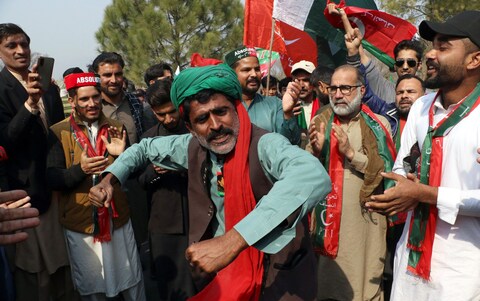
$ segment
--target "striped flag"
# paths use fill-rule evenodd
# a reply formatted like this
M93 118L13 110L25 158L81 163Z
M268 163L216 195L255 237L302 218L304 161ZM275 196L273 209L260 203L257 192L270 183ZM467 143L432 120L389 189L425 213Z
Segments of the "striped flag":
M353 28L358 27L364 38L362 43L367 50L389 66L393 66L394 62L394 55L393 51L395 46L402 40L411 40L417 31L416 27L407 21L384 12L376 10L368 9L352 6L346 6L345 1L342 0L336 7L343 8L349 19ZM324 15L331 25L337 28L343 29L344 27L340 16L329 14L327 8L325 8ZM333 1L327 0L327 4Z
M325 16L326 1L314 0L297 1L293 0L245 0L245 19L244 44L269 49L271 36L272 18L276 19L273 46L273 50L280 54L285 73L289 76L292 64L302 59L331 66L344 63L346 54L344 40L344 33L336 28L343 28L341 22L329 15ZM343 6L354 26L364 30L364 37L363 44L366 49L388 65L393 66L393 47L400 41L404 39L411 39L416 32L416 28L408 22L377 10L374 0L348 0L348 6L342 1L338 4Z

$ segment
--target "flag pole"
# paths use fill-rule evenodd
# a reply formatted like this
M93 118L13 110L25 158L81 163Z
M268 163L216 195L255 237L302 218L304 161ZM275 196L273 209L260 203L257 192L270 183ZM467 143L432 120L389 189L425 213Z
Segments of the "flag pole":
M270 86L269 88L270 83L270 79L271 61L272 53L274 37L275 25L275 18L272 18L272 27L270 41L268 56L267 81L266 93L268 93Z

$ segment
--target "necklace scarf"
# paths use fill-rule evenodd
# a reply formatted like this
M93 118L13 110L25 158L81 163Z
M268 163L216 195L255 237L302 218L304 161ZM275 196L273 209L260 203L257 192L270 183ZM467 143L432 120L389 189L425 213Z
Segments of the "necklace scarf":
M108 152L105 144L101 137L108 137L108 124L102 125L97 134L96 147L92 147L90 140L80 128L77 124L72 114L70 117L70 124L74 138L82 150L87 146L87 153L88 157L103 156L108 156ZM93 214L94 228L93 232L94 238L94 242L107 242L111 240L110 227L110 213L106 207L99 207L93 206ZM112 197L111 204L113 218L118 217L118 213L115 209L114 201ZM92 178L93 185L97 185L98 175L93 175Z
M437 94L429 109L429 128L422 146L420 164L420 182L434 187L439 187L441 183L441 178L443 155L443 139L449 132L456 125L480 104L480 84L477 84L476 88L463 100L459 102L455 108L433 127L434 115L434 105L437 98L440 94L440 90ZM430 276L432 251L438 213L436 205L431 205L420 202L414 210L412 218L410 222L410 228L407 246L410 250L407 270L423 278L428 280Z
M241 102L237 100L235 104L240 124L240 130L234 150L227 156L224 166L224 181L225 185L224 190L225 194L224 201L225 225L227 231L231 229L250 212L255 208L256 202L251 185L248 158L251 134L251 123L246 110ZM219 272L216 276L201 292L189 299L197 301L204 300L243 301L250 301L259 300L263 274L263 253L251 246L241 252L233 262Z
M332 189L323 202L319 203L314 210L312 219L313 241L315 249L319 253L335 259L338 252L338 247L343 197L344 156L338 151L338 140L332 132L332 124L334 123L340 126L340 122L336 114L332 113L326 127L325 140L321 156L325 161L324 165L332 181ZM396 153L393 141L387 130L370 109L362 103L360 115L375 137L377 145L372 147L378 147L378 155L383 161L383 170L387 172L391 171ZM384 190L394 186L394 181L388 179L384 179ZM367 135L367 133L362 133L362 135Z

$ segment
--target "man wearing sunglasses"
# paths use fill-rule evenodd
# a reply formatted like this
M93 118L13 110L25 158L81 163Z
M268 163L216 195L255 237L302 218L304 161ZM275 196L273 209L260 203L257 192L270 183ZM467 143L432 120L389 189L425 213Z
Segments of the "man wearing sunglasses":
M375 61L370 59L366 54L361 44L362 36L359 30L355 29L352 39L346 40L346 44L348 53L347 59L347 63L359 67L368 81L370 87L375 95L389 103L394 102L396 93L395 88L395 83L387 79L381 74L380 67L376 65ZM403 40L396 45L394 49L395 62L394 69L398 77L408 74L415 75L421 65L421 61L423 54L423 50L420 43L417 41Z
M362 102L362 97L365 91L364 79L358 69L349 65L344 65L337 68L332 76L330 84L327 89L331 105L312 120L309 132L310 143L307 147L324 165L332 181L332 192L316 206L312 214L312 224L314 245L320 254L318 261L318 300L383 300L382 278L385 260L387 218L376 213L372 214L365 210L364 204L374 192L379 193L385 188L380 172L390 170L393 163L393 142L390 136L390 126L384 117L373 114Z

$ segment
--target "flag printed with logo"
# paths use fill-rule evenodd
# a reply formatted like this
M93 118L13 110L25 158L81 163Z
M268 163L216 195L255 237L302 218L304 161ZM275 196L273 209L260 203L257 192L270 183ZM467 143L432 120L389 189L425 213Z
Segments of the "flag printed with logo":
M279 53L283 68L286 75L289 76L292 65L301 60L306 60L317 63L317 47L315 42L309 34L278 19L274 24L273 50ZM258 47L266 49L270 48L271 35L272 31L272 20L274 8L275 0L246 0L245 7L244 44Z
M343 32L332 26L323 14L326 4L325 0L305 0L301 1L287 0L245 0L244 44L262 48L269 49L270 45L272 24L272 18L276 19L275 26L275 32L273 42L273 50L280 54L283 67L286 75L290 75L291 68L294 63L303 59L316 63L321 61L323 65L336 65L345 63L346 52ZM349 0L347 4L360 8L377 10L374 0ZM371 50L367 44L366 49Z
M259 61L262 77L262 78L268 75L268 71L269 59L270 61L270 75L275 77L279 80L285 78L286 76L284 72L281 60L281 57L279 53L275 51L271 52L270 59L269 56L269 50L261 48L256 48L257 56Z
M368 9L352 6L347 6L344 0L341 0L337 7L343 9L348 17L352 26L359 28L364 38L362 43L367 50L388 65L393 66L394 60L393 48L402 40L411 40L417 31L416 27L407 21L384 12L376 10ZM344 27L340 16L329 14L326 6L324 12L325 17L333 27L343 29ZM385 54L391 59L378 57ZM334 3L330 0L327 0L327 3Z

